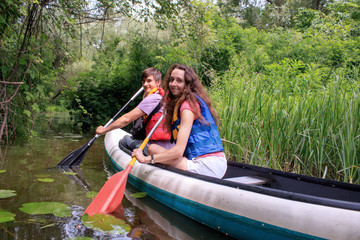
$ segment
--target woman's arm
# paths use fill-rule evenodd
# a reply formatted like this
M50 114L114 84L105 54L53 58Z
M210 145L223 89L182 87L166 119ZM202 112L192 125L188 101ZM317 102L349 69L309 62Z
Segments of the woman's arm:
M137 107L135 108L129 112L123 115L112 123L106 128L102 127L104 126L99 126L96 130L96 134L103 135L108 132L114 129L121 128L128 125L128 124L145 115L145 113L139 108Z
M161 163L173 166L177 164L182 159L190 134L195 117L195 114L190 110L186 109L181 112L181 119L176 145L172 148L163 152L159 153L153 155L156 163ZM141 150L137 149L133 152L132 156L135 156L139 162L144 163L150 163L151 159L151 156L144 156Z

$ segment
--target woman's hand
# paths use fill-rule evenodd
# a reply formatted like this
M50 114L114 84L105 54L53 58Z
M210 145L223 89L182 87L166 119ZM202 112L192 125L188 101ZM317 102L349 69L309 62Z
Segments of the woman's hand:
M106 128L102 126L98 126L96 130L96 134L103 135L106 133Z
M144 156L142 151L139 147L138 149L134 149L132 153L132 157L134 157L141 163L148 163L148 161L147 161L145 156Z

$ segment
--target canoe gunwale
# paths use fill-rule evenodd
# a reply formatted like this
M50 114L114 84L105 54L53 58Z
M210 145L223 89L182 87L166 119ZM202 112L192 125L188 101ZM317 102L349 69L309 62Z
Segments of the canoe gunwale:
M152 165L153 166L183 175L209 182L210 182L226 186L250 191L267 195L286 199L314 204L351 210L360 211L360 202L356 203L347 201L332 199L293 192L286 191L262 186L257 186L234 182L224 179L220 179L178 169L164 164L157 163ZM255 166L238 162L228 161L228 165L247 169L251 171L257 171L255 172L270 174L274 176L280 176L300 181L332 187L340 187L347 190L354 190L360 192L360 185L356 185L332 180L327 180L293 173L283 172L276 170ZM131 154L129 150L120 145L120 149L126 153Z
M276 235L276 239L288 239L291 235L291 239L313 239L318 237L322 238L337 239L344 237L355 240L360 232L356 223L360 221L360 212L356 210L350 210L342 206L345 201L333 201L333 204L340 204L341 207L333 207L328 205L308 203L311 201L315 201L320 199L308 199L308 201L295 201L293 193L284 198L279 195L289 192L269 188L238 183L227 180L213 178L176 169L160 164L153 165L136 162L129 176L129 182L142 191L148 192L149 196L170 207L194 219L222 232L239 237L248 236L258 239L258 235L271 225L274 229L269 232L264 233L264 236ZM114 168L118 171L123 170L131 160L130 156L118 147L119 139L128 133L121 130L115 131L105 136L105 147ZM231 221L222 215L224 211L231 215ZM213 225L220 218L225 224ZM293 173L293 182L300 182ZM211 214L204 219L203 214L207 212ZM234 224L227 230L223 229L229 224ZM235 175L227 174L226 177L236 177ZM202 191L197 191L198 186L201 186ZM242 168L250 165L241 164ZM296 197L307 197L300 194ZM185 201L186 205L178 206ZM240 163L229 162L230 165ZM356 198L354 202L358 201L356 190ZM231 190L238 187L238 191ZM250 173L246 171L239 174ZM271 175L276 175L274 170ZM330 189L331 184L325 189ZM196 208L190 209L195 204ZM168 197L164 200L164 194ZM202 208L198 209L199 203ZM355 190L359 189L355 185ZM167 195L162 191L166 191Z
M202 180L222 185L254 192L276 197L297 201L302 202L331 207L334 207L351 210L360 211L360 203L353 203L353 202L337 200L319 197L312 196L304 194L297 193L280 190L261 186L257 186L240 183L233 182L228 180L220 179L215 178L194 173L178 169L165 165L157 163L154 166L174 172L183 175Z

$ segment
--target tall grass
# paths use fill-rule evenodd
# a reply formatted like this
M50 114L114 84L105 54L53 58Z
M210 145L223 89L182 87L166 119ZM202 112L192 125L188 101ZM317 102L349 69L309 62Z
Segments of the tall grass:
M359 165L360 151L360 109L359 66L350 75L342 70L332 71L328 74L326 84L321 76L315 73L319 70L311 66L304 66L303 70L294 74L295 64L284 63L281 71L269 71L264 74L254 73L250 71L244 60L238 60L224 77L215 81L211 93L221 119L220 131L228 158L236 161L309 175L355 183L360 183Z

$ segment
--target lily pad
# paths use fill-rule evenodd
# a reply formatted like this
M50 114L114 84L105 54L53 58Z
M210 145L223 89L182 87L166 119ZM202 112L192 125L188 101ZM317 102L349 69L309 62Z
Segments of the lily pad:
M54 180L55 179L47 178L38 178L37 180L41 182L53 182Z
M23 207L19 208L19 210L28 214L36 215L39 214L53 214L58 217L64 217L71 216L71 208L67 205L63 203L53 202L34 202L32 203L27 203L23 204Z
M0 173L5 173L7 171L5 170L0 170Z
M79 173L71 172L63 172L64 174L69 175L77 175Z
M85 214L82 218L82 222L86 227L99 231L111 234L124 234L128 233L131 229L131 228L124 220L113 217L115 216L110 215L100 214L96 214L92 216Z
M147 193L145 192L140 192L132 194L129 196L136 198L143 198L147 196Z
M6 198L14 196L16 196L16 191L14 190L1 190L0 188L0 199L2 198Z
M40 178L46 178L51 176L48 174L38 174L36 175L35 176L35 177Z
M0 223L8 222L13 221L16 219L14 218L16 215L10 212L0 209Z
M73 237L71 238L67 239L69 240L95 240L93 238L87 237Z
M94 191L90 191L86 193L86 197L90 199L91 199L95 198L98 193L99 192Z

